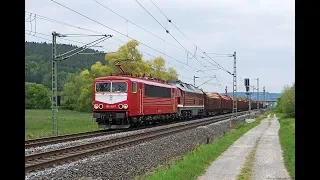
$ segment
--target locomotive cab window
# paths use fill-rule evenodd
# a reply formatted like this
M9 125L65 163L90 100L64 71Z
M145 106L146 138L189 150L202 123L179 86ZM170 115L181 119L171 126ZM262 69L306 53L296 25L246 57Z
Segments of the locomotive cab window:
M136 82L132 82L132 92L135 93L136 91L137 85L136 87Z
M125 82L112 82L112 92L126 92L127 90L127 83Z
M99 82L97 83L96 84L96 92L110 92L111 88L111 83L109 82Z

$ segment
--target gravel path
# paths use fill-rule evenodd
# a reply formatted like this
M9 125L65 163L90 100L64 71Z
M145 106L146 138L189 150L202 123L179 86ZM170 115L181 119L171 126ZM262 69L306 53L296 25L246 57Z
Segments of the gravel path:
M201 176L197 179L202 180L231 180L236 179L237 175L241 172L242 167L245 162L246 158L255 145L258 138L262 136L264 132L268 129L268 120L264 118L259 125L255 127L250 130L236 141L221 155L211 164L207 170L204 175Z
M281 147L279 142L278 131L280 127L280 125L276 117L273 117L270 121L270 126L266 132L261 138L257 150L255 159L254 168L253 167L254 172L252 177L253 180L274 179L290 179L290 177L284 165Z

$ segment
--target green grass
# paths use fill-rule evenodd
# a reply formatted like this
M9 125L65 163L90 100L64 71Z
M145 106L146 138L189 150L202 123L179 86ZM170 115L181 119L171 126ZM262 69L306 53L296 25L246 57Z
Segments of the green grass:
M261 120L267 116L266 112L265 115L258 117L254 122L244 125L242 124L237 126L236 130L231 131L220 138L218 138L215 142L205 145L201 145L197 147L194 151L189 152L178 160L174 160L170 162L163 167L159 167L155 169L152 173L144 175L145 176L136 177L136 179L157 180L178 180L176 179L182 180L195 179L203 173L204 173L206 169L210 164L213 161L229 147L235 141L239 138L249 130L259 124Z
M64 110L59 110L58 115L58 129L59 135L90 131L98 130L98 126L92 118L92 113L82 113L74 111ZM29 110L25 110L26 124L26 139L31 139L52 136L52 110L31 110L27 109Z
M281 147L282 147L283 155L285 166L291 178L294 179L295 175L295 119L293 118L289 118L285 116L282 114L277 114L278 118L280 116L279 120L280 126L279 135Z

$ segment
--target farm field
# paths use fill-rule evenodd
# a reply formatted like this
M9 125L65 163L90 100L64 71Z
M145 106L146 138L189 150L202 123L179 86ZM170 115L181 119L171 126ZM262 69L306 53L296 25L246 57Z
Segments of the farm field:
M99 129L93 118L91 113L83 113L74 111L66 110L59 110L58 115L58 131L59 135L91 131ZM26 140L45 137L48 137L52 135L52 110L39 110L25 109L25 135Z

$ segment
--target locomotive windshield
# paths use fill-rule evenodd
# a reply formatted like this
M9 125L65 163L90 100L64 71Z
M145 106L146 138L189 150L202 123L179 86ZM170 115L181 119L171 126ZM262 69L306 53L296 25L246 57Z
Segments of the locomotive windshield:
M109 82L98 82L100 83L96 83L96 92L110 92L111 87L111 83Z
M127 83L125 82L112 82L112 92L126 92L127 88Z
M97 83L96 84L96 92L126 92L127 90L127 83L125 82L99 82Z

